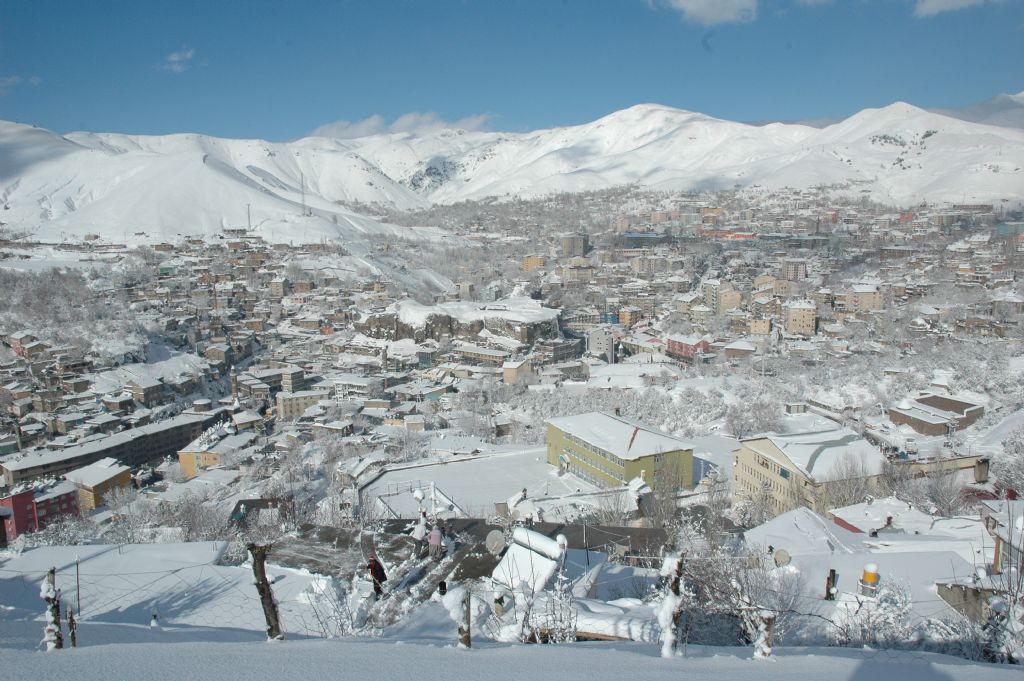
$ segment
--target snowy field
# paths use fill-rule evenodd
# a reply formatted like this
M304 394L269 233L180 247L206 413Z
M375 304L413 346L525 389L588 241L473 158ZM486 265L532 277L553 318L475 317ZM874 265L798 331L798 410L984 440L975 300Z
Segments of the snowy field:
M723 681L752 678L763 681L998 681L1023 678L1018 668L981 665L934 654L845 649L801 649L778 651L773 661L752 660L749 649L688 649L686 658L660 659L656 645L630 644L581 644L562 646L510 646L477 643L469 650L454 648L455 632L451 630L451 644L379 639L368 640L294 641L267 643L224 643L213 634L208 642L118 644L53 652L3 651L4 679L74 679L78 681L180 681L184 679L207 679L219 681L283 681L291 679L361 679L376 681L439 679L448 681L560 679L598 681L642 678L649 681L688 679ZM146 631L149 642L161 638Z

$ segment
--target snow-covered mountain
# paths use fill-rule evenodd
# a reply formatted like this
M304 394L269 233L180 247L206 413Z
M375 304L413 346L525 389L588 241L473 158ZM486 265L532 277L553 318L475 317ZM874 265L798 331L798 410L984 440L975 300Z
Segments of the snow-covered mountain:
M81 133L62 135L15 123L0 122L0 221L45 236L99 234L112 238L165 239L187 234L211 234L226 226L245 226L249 207L254 228L272 241L358 240L367 233L410 233L353 211L354 202L406 209L470 199L540 196L634 184L655 189L708 189L758 185L775 188L835 185L901 206L922 200L989 202L1024 200L1024 130L976 124L898 103L883 108L865 110L823 129L790 124L746 125L660 105L637 105L583 125L517 133L446 130L424 134L394 133L344 140L313 137L286 143L226 139L190 134L159 136Z
M1024 91L1016 94L1002 94L990 99L958 109L936 109L935 112L971 122L1015 128L1024 129Z

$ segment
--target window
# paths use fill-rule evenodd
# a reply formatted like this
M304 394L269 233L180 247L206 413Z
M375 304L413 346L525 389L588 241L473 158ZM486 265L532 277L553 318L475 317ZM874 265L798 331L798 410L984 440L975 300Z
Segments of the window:
M790 477L790 472L788 469L780 467L779 471L779 475L783 478L785 479L789 479Z

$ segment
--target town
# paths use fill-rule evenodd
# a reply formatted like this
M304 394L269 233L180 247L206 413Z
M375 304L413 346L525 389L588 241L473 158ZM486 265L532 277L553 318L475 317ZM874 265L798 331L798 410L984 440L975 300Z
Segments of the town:
M188 559L244 585L246 546L269 545L274 569L304 571L278 594L293 636L338 636L394 628L443 595L446 582L492 584L474 621L498 640L665 640L664 608L686 611L693 642L725 644L730 625L696 621L734 616L742 637L770 651L770 641L883 645L880 621L909 638L913 631L980 631L992 623L991 597L1016 598L1022 550L1017 492L1024 484L1024 290L1024 215L985 203L890 207L828 189L752 189L691 193L617 189L511 203L471 202L386 216L395 225L438 225L443 237L375 238L360 256L334 243L271 243L246 226L144 246L95 234L47 244L6 225L0 233L0 339L0 547L13 551L5 571L36 571L67 546L93 574L118 570L88 545L121 545L137 553L140 564L159 571L159 549L216 543ZM420 523L441 529L446 554L427 564L412 539ZM376 602L363 564L374 553L389 571L390 598ZM694 591L665 596L664 574L683 554L709 561L677 564ZM723 583L713 570L744 554L760 577ZM86 608L117 621L115 611L96 587ZM219 613L225 626L262 628L261 621ZM163 622L195 622L196 613L167 609ZM950 633L931 647L946 652L964 640ZM129 598L146 611L157 607L142 593ZM725 593L730 612L709 612Z

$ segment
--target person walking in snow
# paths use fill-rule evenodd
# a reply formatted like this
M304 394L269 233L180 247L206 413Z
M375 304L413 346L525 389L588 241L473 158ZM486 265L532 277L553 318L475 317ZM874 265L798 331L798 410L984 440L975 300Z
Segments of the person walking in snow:
M427 533L426 514L422 511L416 525L412 531L411 535L415 542L413 557L417 559L421 557L424 551Z
M429 555L431 559L440 560L442 548L442 534L439 526L435 525L431 530L428 536L427 541L429 549Z
M369 560L367 567L370 573L373 583L375 598L378 599L383 595L382 583L388 579L383 566L374 553L369 554Z

